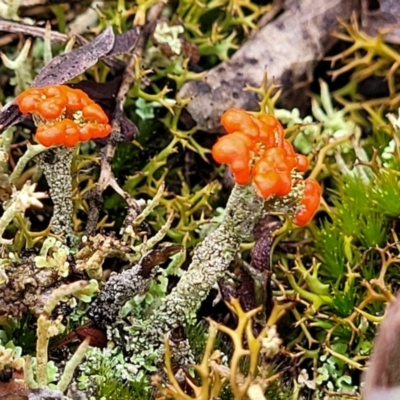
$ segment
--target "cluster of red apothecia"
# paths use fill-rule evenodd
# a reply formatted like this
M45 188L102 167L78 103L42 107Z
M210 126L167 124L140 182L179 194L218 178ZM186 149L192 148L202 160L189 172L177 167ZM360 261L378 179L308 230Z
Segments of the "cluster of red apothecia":
M30 88L19 95L16 99L16 103L22 113L30 113L36 116L35 121L39 123L36 133L36 140L44 146L49 147L55 145L63 145L69 147L75 146L78 142L107 137L111 131L111 127L108 123L108 117L99 105L89 98L87 94L81 90L71 88L65 85L51 85L40 88Z
M271 196L286 196L292 191L292 171L305 172L308 167L308 158L295 152L292 145L284 137L284 130L278 119L266 113L256 117L243 110L233 108L226 111L221 118L221 122L228 134L221 137L213 147L212 154L216 162L228 164L236 182L242 185L248 184L251 180L259 196L267 199ZM294 217L295 225L305 225L313 216L320 204L321 190L320 186L316 180L309 178L303 182L304 188L298 209Z

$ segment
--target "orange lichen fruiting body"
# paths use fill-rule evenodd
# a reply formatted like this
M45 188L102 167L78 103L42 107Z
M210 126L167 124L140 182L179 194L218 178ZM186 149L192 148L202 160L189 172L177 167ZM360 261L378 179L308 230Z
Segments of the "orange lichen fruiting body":
M311 219L317 210L319 206L322 192L321 188L319 184L316 180L312 178L308 178L305 182L305 186L303 196L301 203L302 208L297 212L293 220L296 225L302 226L308 223Z
M275 194L280 190L281 180L280 175L276 171L272 169L263 173L253 174L253 181L255 188L257 192L260 197L267 198Z
M107 124L104 124L100 125L100 123L97 127L97 131L92 137L93 139L100 138L104 138L108 136L111 133L112 129L111 125Z
M235 132L221 137L213 147L212 150L212 154L215 160L220 163L224 163L228 164L234 176L237 183L243 185L248 183L250 179L250 163L251 151L253 148L253 143L250 137L241 132Z
M53 126L45 125L41 125L37 128L36 133L36 140L45 147L49 147L55 145L62 145L64 141L64 130L60 122L56 122Z
M87 137L94 139L107 137L110 134L111 130L111 126L108 124L104 124L90 123L91 122L87 123L79 129L80 135L80 140L83 141L88 140Z
M280 147L284 146L283 145L284 135L284 130L281 124L280 123L273 115L269 114L264 114L259 117L259 119L264 125L266 130L272 134L274 139L274 144Z
M105 113L99 105L95 103L87 105L82 108L82 115L85 119L97 121L103 124L107 124L109 120L108 119L107 115Z
M25 91L19 95L16 99L16 103L22 113L36 112L37 107L40 103L42 100L42 96L41 98L42 93L40 89L32 88L30 88Z
M64 142L63 144L67 147L74 147L76 144L80 139L80 135L79 128L75 123L75 122L69 119L64 119L62 122L64 130Z
M35 112L39 114L43 118L49 120L53 120L58 118L62 115L65 110L66 103L66 99L56 97L52 98L48 98L40 102L36 107Z
M251 177L251 171L249 167L245 167L243 168L239 168L235 170L234 168L231 168L232 173L236 182L241 185L246 185L249 181Z
M229 135L222 136L212 148L212 154L215 160L220 163L225 163L229 164L235 161L243 161L246 165L250 160L250 150L252 147L252 143L250 139L244 134L240 132L236 132Z
M273 165L275 170L279 173L293 170L293 162L292 158L286 156L284 149L279 147L275 147L266 150L262 157L263 160L267 160Z
M259 130L257 124L253 120L249 114L245 110L235 108L231 108L224 113L221 117L221 123L225 129L228 133L239 132L237 131L243 132L247 135L253 138L257 138L259 135Z
M86 93L79 89L74 89L64 85L49 85L41 88L31 88L20 94L16 99L16 103L22 113L31 113L38 116L39 124L36 134L36 140L44 146L63 145L70 147L74 146L80 141L85 141L97 138L103 138L109 135L111 131L111 127L108 123L108 117L101 107L88 97Z
M64 86L64 92L67 98L67 105L68 109L75 111L81 110L86 106L90 104L94 104L94 101L90 99L88 95L86 93L79 89L74 89L67 86Z
M295 197L290 199L292 203L292 213L296 213L294 219L296 224L303 225L310 220L318 208L321 195L321 189L317 181L309 179L303 183L299 172L304 172L308 169L309 161L306 156L296 153L291 143L285 139L283 126L273 115L265 114L255 116L241 109L234 108L228 110L222 115L221 122L228 134L220 138L212 149L212 154L215 161L228 164L236 183L242 185L248 184L251 180L259 196L267 199L273 196L283 197L289 195L294 183L300 189L293 193ZM303 184L305 189L301 189Z
M297 163L296 168L299 172L304 172L308 169L309 165L309 163L308 159L305 155L301 154L296 154L296 159Z

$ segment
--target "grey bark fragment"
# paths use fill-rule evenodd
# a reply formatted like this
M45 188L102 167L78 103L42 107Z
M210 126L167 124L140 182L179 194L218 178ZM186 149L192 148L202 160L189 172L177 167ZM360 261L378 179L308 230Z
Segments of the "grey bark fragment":
M31 390L31 391L28 396L28 400L62 400L63 398L63 394L62 392L58 390L54 390L44 387L43 388Z
M379 32L385 32L384 38L387 43L400 44L400 4L399 0L380 0L372 3L371 0L362 0L362 29L372 36L376 36Z
M50 196L54 206L53 211L53 216L51 224L51 231L57 234L73 235L72 217L73 215L72 189L71 172L71 167L74 149L73 148L57 147L59 148L50 149L46 152L42 153L37 156L38 164L44 173L49 186Z
M150 281L154 278L157 268L153 268L148 274L143 275L143 269L142 265L138 264L128 270L124 271L120 274L111 276L103 289L90 307L88 315L95 322L98 327L105 329L116 321L122 306L136 295L144 290Z

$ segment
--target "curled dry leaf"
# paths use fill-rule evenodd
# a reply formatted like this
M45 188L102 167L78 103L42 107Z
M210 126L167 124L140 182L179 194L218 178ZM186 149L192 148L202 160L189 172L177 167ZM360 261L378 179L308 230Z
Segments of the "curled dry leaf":
M400 291L394 302L389 306L384 319L379 328L374 344L373 354L372 354L369 367L364 376L363 397L364 400L381 400L379 399L391 400L400 399L400 372L399 368L400 352Z
M103 32L92 41L87 43L81 47L70 52L60 55L56 57L42 69L35 79L32 84L33 87L40 87L53 84L62 84L74 78L93 66L100 60L131 51L136 46L139 36L140 28L135 27L117 36L116 37L110 25ZM111 63L111 66L115 66L119 69L123 65Z
M151 250L146 254L143 257L140 261L143 271L144 278L154 267L154 266L163 264L170 257L174 255L183 250L183 246L178 244L170 243L165 244L156 246L155 248Z
M51 344L50 349L60 348L76 341L82 341L89 337L91 347L105 348L107 344L107 338L106 333L102 330L95 327L92 321L89 321L69 333L65 336Z
M109 82L101 83L85 80L78 83L69 85L74 88L80 89L87 93L91 99L101 106L111 121L113 119L115 107L116 107L116 97L118 93L122 78L122 76L118 76ZM122 136L124 141L128 142L134 139L138 133L138 130L135 124L128 118L123 114L119 122L120 123ZM104 143L107 139L97 139L96 142Z
M108 54L113 48L115 40L115 36L111 27L109 26L97 37L91 42L73 51L57 56L41 70L41 72L37 75L32 84L33 87L42 87L47 85L62 84L81 74L97 63L100 58Z
M0 112L0 132L7 128L11 126L19 123L28 117L26 116L28 115L22 115L19 110L18 106L16 105L14 101L8 103L4 105Z
M106 56L107 57L113 56L119 54L131 52L138 42L141 30L141 27L135 27L130 29L123 33L115 36L114 44L111 50Z
M282 226L282 222L274 216L268 215L261 218L255 227L254 231L254 235L256 242L251 252L251 264L246 268L242 268L240 272L240 282L237 290L242 306L245 311L249 311L259 306L263 306L263 311L256 316L256 322L266 322L271 313L273 308L273 304L271 282L271 250L275 236L274 233Z

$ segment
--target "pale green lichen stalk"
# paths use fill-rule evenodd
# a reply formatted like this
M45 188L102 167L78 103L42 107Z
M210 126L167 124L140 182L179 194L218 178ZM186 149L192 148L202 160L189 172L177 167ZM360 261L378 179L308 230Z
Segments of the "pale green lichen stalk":
M35 157L41 153L47 150L47 148L39 144L35 145L28 143L27 148L25 152L19 159L14 169L11 173L9 179L10 183L15 185L18 181L25 169L29 162ZM9 152L9 147L6 151L7 155ZM2 136L4 140L5 133L3 133Z
M178 284L166 298L162 306L154 316L154 325L160 327L160 322L169 329L180 325L184 319L189 324L195 323L195 315L201 303L218 280L223 277L233 259L237 253L242 242L252 236L254 227L261 215L265 201L256 195L252 186L246 187L236 185L228 202L224 218L220 226L206 238L194 253L192 262L187 272L183 274Z
M38 319L37 326L37 343L36 350L37 366L36 373L37 385L44 388L48 383L48 375L47 368L49 339L59 333L59 326L61 322L62 316L52 321L51 314L59 303L67 297L72 295L77 296L81 296L82 294L91 295L97 290L97 285L94 286L85 281L77 281L70 284L61 286L53 291L43 309L42 313ZM61 377L57 388L63 391L67 388L73 376L75 368L79 365L83 358L89 343L86 339L78 348L72 358L66 364L64 372Z
M222 223L217 229L207 236L200 246L195 250L192 261L188 269L182 276L178 284L153 313L149 320L143 322L142 327L144 331L139 330L137 325L131 328L130 348L133 353L131 360L132 364L137 367L143 366L143 359L148 353L154 359L161 361L162 351L161 343L165 334L178 327L194 324L196 320L196 313L201 303L207 296L212 287L224 276L238 251L242 242L252 236L254 227L262 214L264 206L264 200L257 196L252 186L243 186L235 185L228 202ZM181 362L185 360L190 360L185 343L181 343L182 348L174 349L174 357L179 358Z
M54 205L53 212L53 217L51 223L51 231L56 234L63 234L67 236L73 236L72 220L73 214L72 190L71 167L74 149L63 147L59 148L51 149L46 152L42 153L37 156L39 166L43 171L49 186L50 196Z
M187 271L183 273L177 286L162 300L160 305L154 308L150 317L146 319L134 318L129 326L116 313L128 297L132 298L143 291L155 270L152 270L149 276L143 276L143 270L139 264L120 275L116 275L109 280L89 313L91 319L101 326L106 325L109 339L116 344L123 344L124 349L130 353L130 359L119 353L118 346L111 349L90 349L88 359L80 368L82 374L79 380L84 383L88 375L93 375L93 368L103 360L116 356L119 361L115 369L115 377L133 381L140 381L148 371L157 371L157 364L163 363L164 347L163 343L165 335L169 336L174 328L187 326L196 322L196 313L211 289L224 276L237 253L242 242L252 237L254 226L262 215L264 207L264 200L256 195L253 187L236 185L231 194L220 226L209 234L194 252L191 264ZM187 340L182 340L169 344L173 351L174 362L180 365L187 365L193 362L190 346ZM103 322L99 324L98 315L104 315ZM115 304L107 300L116 299ZM103 313L107 309L107 317ZM108 317L114 321L107 321Z
M5 67L15 71L15 77L10 80L10 83L16 87L17 93L20 93L29 87L32 81L31 72L30 68L26 67L30 64L27 61L31 47L31 40L27 39L17 57L13 60L9 59L4 53L0 52L0 57ZM0 17L1 15L1 6L0 4Z

